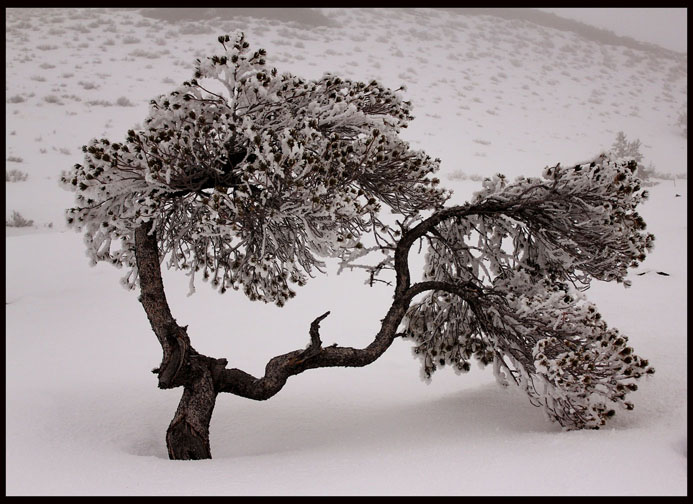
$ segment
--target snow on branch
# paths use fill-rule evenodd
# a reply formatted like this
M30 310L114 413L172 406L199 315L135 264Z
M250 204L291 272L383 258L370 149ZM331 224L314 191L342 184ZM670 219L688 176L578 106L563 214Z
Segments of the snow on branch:
M241 289L250 298L282 304L295 294L289 284L304 285L314 270L322 270L321 257L348 257L366 233L387 237L392 231L377 216L383 205L406 218L441 207L449 195L431 175L438 170L439 161L411 148L397 134L411 119L411 104L377 82L357 82L327 74L313 81L267 68L264 49L253 51L242 32L219 37L224 53L198 60L193 78L168 94L152 100L144 130L130 130L122 143L96 138L83 147L85 161L62 175L62 185L76 192L76 206L67 211L68 224L83 230L91 261L108 261L131 269L124 282L133 289L137 279L134 255L134 229L150 221L168 267L188 271L193 292L196 273L223 292L230 288ZM210 92L214 81L221 85L225 92Z
M500 383L516 382L528 393L531 403L544 408L550 418L567 428L600 427L614 412L614 404L630 409L633 405L625 400L626 393L637 388L633 380L653 371L647 361L634 355L624 336L606 326L595 306L585 301L581 293L594 278L625 283L628 268L637 266L653 244L653 235L644 232L645 224L635 208L647 196L634 174L635 162L614 162L602 155L594 161L568 168L557 166L546 168L542 179L522 177L511 183L500 175L486 181L471 203L438 212L418 226L417 235L427 236L429 243L423 282L437 282L440 286L411 305L405 319L405 336L416 341L415 353L421 360L424 379L429 379L438 366L450 365L460 372L468 371L472 355L483 365L492 363ZM478 286L484 296L461 296L454 287L462 283Z

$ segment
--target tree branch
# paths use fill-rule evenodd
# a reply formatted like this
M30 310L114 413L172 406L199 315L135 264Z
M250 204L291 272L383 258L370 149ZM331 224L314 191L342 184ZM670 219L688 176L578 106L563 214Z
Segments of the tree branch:
M307 350L297 350L272 358L265 367L265 375L261 378L257 378L237 368L219 370L216 387L219 392L225 392L256 400L267 400L282 389L288 378L313 368L334 367L361 367L372 363L386 351L397 337L401 335L397 330L405 315L413 298L421 293L431 290L442 290L462 297L467 301L484 293L479 287L469 282L456 284L443 282L419 282L410 287L410 275L408 261L409 250L415 241L444 220L479 212L493 210L476 208L466 205L454 207L437 212L410 230L404 233L395 251L395 267L397 283L393 302L382 322L380 330L368 346L360 349L335 345L322 349L318 330L319 324L330 312L325 313L313 321L310 328L311 342ZM501 211L508 205L499 205L494 211Z
M313 322L311 329L316 328L316 331L311 331L311 346L306 350L297 350L272 358L266 366L263 378L257 378L239 369L225 369L220 373L217 388L221 392L226 392L256 400L267 400L281 390L289 377L310 369L328 367L361 367L372 363L386 351L396 337L396 330L404 315L408 306L403 300L396 300L383 320L381 329L374 338L373 342L363 349L347 347L331 346L324 348L314 346L318 341L316 322Z
M440 282L421 282L410 287L399 297L395 299L382 323L380 331L376 335L372 343L362 349L334 346L320 348L320 341L318 331L319 322L327 316L329 312L316 319L311 325L311 344L307 350L297 350L272 358L266 366L263 378L257 378L239 369L225 369L221 372L217 386L220 392L226 392L256 400L267 400L281 390L289 377L310 369L329 367L363 367L377 360L400 334L396 332L412 299L417 295L430 290L441 290L462 296L467 300L479 295L480 289L471 283L455 284Z

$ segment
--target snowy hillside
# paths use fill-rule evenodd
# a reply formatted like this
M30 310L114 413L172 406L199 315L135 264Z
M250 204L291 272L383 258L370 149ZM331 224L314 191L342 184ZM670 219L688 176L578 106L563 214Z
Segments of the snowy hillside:
M678 118L687 108L687 58L591 42L572 32L554 30L524 21L420 9L323 9L308 23L248 17L168 22L128 9L7 9L6 14L6 220L18 225L14 212L32 225L6 227L6 494L13 495L685 495L687 487L687 286L687 142ZM454 193L451 203L464 203L480 186L479 179L494 173L537 176L546 165L579 163L610 147L619 131L642 142L643 163L673 177L654 186L641 212L656 239L654 252L631 276L632 288L597 283L586 295L599 306L609 324L625 332L636 351L658 370L632 395L635 411L619 413L604 430L564 432L528 402L523 391L497 387L491 369L474 369L463 377L441 370L429 386L422 382L408 342L398 341L379 361L365 368L313 370L291 379L279 395L264 403L224 394L218 398L211 426L212 461L170 462L163 437L180 398L181 390L158 390L151 369L160 363L161 350L135 294L118 286L123 272L104 264L90 269L81 236L65 228L63 211L73 204L73 194L58 188L59 173L82 161L81 146L95 136L122 141L127 130L143 123L149 100L192 77L193 60L216 52L218 35L242 28L253 46L267 49L269 65L312 79L330 71L352 79L377 79L393 89L404 85L416 117L403 135L411 144L442 160L440 178ZM221 296L204 285L190 298L185 275L163 272L172 311L202 353L228 358L230 365L260 376L269 358L307 345L309 322L328 309L333 313L321 324L324 343L362 347L370 342L393 295L385 284L367 288L360 272L337 274L335 268L313 280L284 308L251 302L235 292Z

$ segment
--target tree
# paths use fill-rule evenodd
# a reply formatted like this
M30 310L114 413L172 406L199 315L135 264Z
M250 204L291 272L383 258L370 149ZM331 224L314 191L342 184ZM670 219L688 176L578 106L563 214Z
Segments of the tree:
M445 363L465 372L472 356L493 365L498 381L517 383L564 428L600 427L614 412L613 405L632 408L625 395L636 388L634 380L654 370L627 345L627 338L605 324L597 310L581 294L593 278L627 284L627 269L643 260L653 241L635 207L647 196L634 174L634 162L615 162L604 156L569 169L557 165L545 170L542 178L520 178L510 184L502 174L485 180L483 189L467 205L445 206L449 196L434 176L440 161L412 149L398 135L411 119L411 104L375 81L366 84L328 75L311 81L265 68L265 50L251 51L242 33L218 37L225 53L197 62L194 79L153 101L143 131L130 131L122 144L96 138L83 148L85 161L62 175L62 185L76 192L76 206L67 210L67 223L83 232L92 262L107 261L129 270L122 283L130 289L141 288L140 300L164 353L157 370L159 388L183 387L183 396L165 437L171 459L210 459L209 425L217 394L224 392L263 401L280 391L288 378L314 368L339 366L360 367L377 360L399 336L413 340L426 378ZM323 348L318 327L329 311L310 323L308 346L270 359L261 379L228 365L227 359L205 356L193 349L186 327L176 323L167 303L159 265L188 272L192 292L198 275L221 291L241 288L248 298L283 305L314 270L323 271L322 257L336 257L344 268L365 268L370 282L383 281L393 283L393 299L371 344L361 349L334 345ZM409 250L422 241L429 245L423 280L411 282ZM396 216L388 221L380 212L384 206Z
M643 159L643 155L640 151L641 143L639 139L637 139L631 142L628 142L625 134L622 130L617 133L617 137L612 147L612 155L617 158L631 159L639 163L641 163Z
M687 138L687 103L680 112L678 116L677 115L676 125L681 129L681 133L684 138Z
M624 160L632 160L637 164L636 174L642 186L651 187L659 183L654 179L661 178L666 178L659 174L651 162L647 167L643 163L644 155L640 152L641 142L638 138L630 143L623 131L619 131L616 139L611 149L611 156L617 159Z

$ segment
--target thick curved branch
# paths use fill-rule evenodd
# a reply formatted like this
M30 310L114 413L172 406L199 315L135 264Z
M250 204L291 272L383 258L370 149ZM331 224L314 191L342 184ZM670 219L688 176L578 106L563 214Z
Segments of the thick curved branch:
M239 369L224 369L218 377L218 392L227 392L254 400L267 400L281 390L289 377L299 374L309 369L328 367L363 367L377 360L389 347L398 335L397 330L413 298L417 295L430 290L442 290L464 297L467 301L479 295L479 288L470 283L457 285L443 282L421 282L410 287L400 296L395 299L382 323L381 328L370 345L362 349L334 346L316 349L314 335L317 331L317 325L327 314L317 318L311 325L311 346L306 350L298 350L272 358L266 366L263 378L257 378Z
M307 350L298 350L272 358L266 366L264 376L259 379L239 369L224 369L219 377L218 390L257 400L266 400L281 390L289 377L310 369L328 367L361 367L370 364L382 355L389 347L396 337L396 331L407 309L410 299L396 299L383 321L381 328L370 345L362 349L333 346L316 349L311 345Z
M219 392L226 392L256 400L266 400L281 390L289 377L299 374L309 369L328 367L362 367L374 362L386 351L398 335L397 330L405 315L413 298L421 293L432 290L441 290L460 296L469 301L477 298L484 292L473 283L422 282L411 285L408 257L411 246L442 221L452 218L460 218L468 215L482 213L495 213L507 211L512 205L498 202L488 203L484 205L472 206L468 205L452 207L437 212L413 228L404 233L395 251L395 261L396 283L394 299L372 343L362 349L334 346L321 349L318 331L319 324L328 314L320 316L310 325L311 345L305 350L297 350L272 358L265 367L265 375L261 378L257 378L239 369L222 369L217 375L217 388Z

